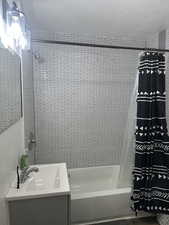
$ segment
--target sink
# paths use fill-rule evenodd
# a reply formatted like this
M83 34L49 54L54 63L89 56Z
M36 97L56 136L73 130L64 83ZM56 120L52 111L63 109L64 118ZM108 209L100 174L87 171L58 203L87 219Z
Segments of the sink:
M6 197L7 201L23 199L37 198L42 197L49 196L53 196L66 194L70 194L70 189L68 179L66 163L59 163L57 164L48 164L36 165L32 165L32 167L35 166L39 168L39 170L36 174L35 172L31 173L29 178L27 179L25 183L20 185L20 189L16 189L16 179L13 183Z
M25 188L26 192L36 191L37 192L43 190L48 190L53 188L56 189L60 188L60 166L50 166L46 165L48 166L38 167L40 171L36 173L32 173L31 177L25 182Z
M44 225L48 224L53 225L57 224L62 225L70 225L70 207L71 201L70 188L68 180L68 175L67 170L66 163L60 163L56 164L51 164L35 165L31 165L38 167L39 171L31 173L29 178L27 179L25 183L20 186L20 189L16 189L16 178L14 181L6 197L8 207L9 215L9 219L10 225L28 225L33 224L40 225Z

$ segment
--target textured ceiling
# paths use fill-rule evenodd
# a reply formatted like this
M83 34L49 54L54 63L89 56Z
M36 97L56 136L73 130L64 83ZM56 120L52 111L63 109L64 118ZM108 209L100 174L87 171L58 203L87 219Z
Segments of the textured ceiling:
M26 14L31 25L32 29L49 30L49 31L64 32L95 34L101 34L132 37L139 37L143 38L155 32L160 31L168 27L169 27L169 0L22 0L23 7Z

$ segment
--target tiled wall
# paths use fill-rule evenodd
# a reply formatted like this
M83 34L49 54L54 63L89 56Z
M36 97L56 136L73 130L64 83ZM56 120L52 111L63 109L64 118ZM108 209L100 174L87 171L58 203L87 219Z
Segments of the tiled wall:
M102 34L94 35L86 33L71 33L55 32L51 32L43 30L36 30L32 31L32 39L38 39L45 40L43 39L50 40L65 41L85 43L89 43L113 45L118 45L136 47L145 47L146 43L146 40L144 39L140 39L130 38L119 36L112 36L105 34L104 35Z
M35 126L34 121L34 97L33 78L33 68L32 53L29 51L24 51L22 57L23 76L23 93L24 105L23 103L24 109L24 119L25 137L25 148L28 149L28 144L30 136L30 133L35 134L34 127ZM28 153L29 155L29 161L32 165L34 162L34 155L35 145L32 145L32 147Z
M0 48L0 133L1 133L10 126L20 119L21 115L21 94L20 85L21 87L20 80L20 60L18 56L14 55L6 49L2 48Z
M96 166L114 164L119 164L125 126L127 121L127 117L128 107L135 80L138 56L138 51L117 50L57 45L34 43L33 47L34 51L41 55L42 58L41 63L34 59L34 83L35 105L35 116L37 147L37 162L42 163L66 161L69 167L79 167ZM128 45L138 45L138 41L136 42L129 40ZM103 42L109 44L110 40L106 42L105 37ZM144 42L139 41L140 45L144 46Z

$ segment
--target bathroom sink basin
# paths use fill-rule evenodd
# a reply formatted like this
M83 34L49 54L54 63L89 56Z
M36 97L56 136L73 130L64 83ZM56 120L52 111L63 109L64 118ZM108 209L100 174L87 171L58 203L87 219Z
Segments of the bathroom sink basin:
M23 189L24 187L26 192L37 191L45 190L53 188L60 188L60 167L49 166L47 165L48 166L43 166L39 167L38 165L39 170L40 171L36 173L32 173L31 177L25 182L25 185L23 185Z
M25 183L20 185L20 189L16 189L16 180L15 180L6 197L7 201L14 200L24 199L37 198L51 196L61 195L66 194L70 194L70 189L68 179L66 164L64 163L61 163L57 164L53 164L33 165L39 168L39 171L35 173L35 172L31 173L29 178L27 179Z

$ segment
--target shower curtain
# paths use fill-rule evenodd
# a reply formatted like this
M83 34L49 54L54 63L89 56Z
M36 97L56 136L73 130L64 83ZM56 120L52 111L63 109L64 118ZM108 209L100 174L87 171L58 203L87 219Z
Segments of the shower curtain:
M138 73L137 73L135 81L134 86L130 100L129 108L128 111L127 122L124 133L123 143L121 152L120 163L120 169L118 187L122 188L129 187L130 187L132 182L132 173L134 160L135 146L135 137L134 132L136 124L136 119L135 117L137 109L136 100L138 88Z
M135 166L133 172L133 192L131 198L133 202L132 208L136 211L143 210L149 212L169 214L169 139L167 129L165 106L165 58L164 54L155 52L145 52L140 56L138 90L137 99L137 107L136 130L135 135L136 139L135 148Z

